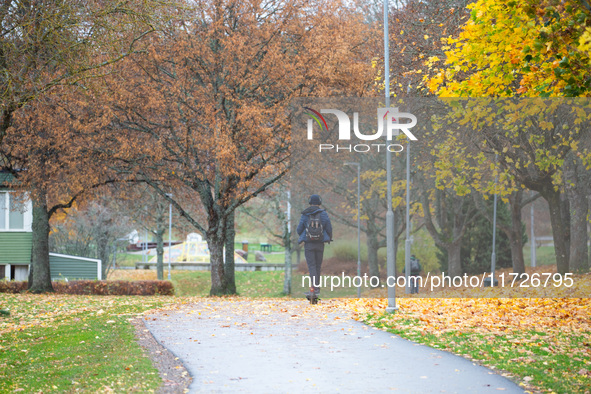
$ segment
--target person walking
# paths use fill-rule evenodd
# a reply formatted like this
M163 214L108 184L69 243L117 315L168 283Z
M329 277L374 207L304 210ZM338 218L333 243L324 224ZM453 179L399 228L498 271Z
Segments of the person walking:
M410 294L419 294L419 277L422 271L422 268L419 261L414 254L410 256L411 275L409 276L410 282ZM403 274L405 274L405 268L403 268Z
M311 280L311 286L310 291L306 295L308 298L317 296L320 291L320 278L324 249L324 244L332 241L332 227L330 219L326 211L319 206L322 204L321 196L314 194L309 197L308 202L310 206L301 212L301 216L297 231L299 236L298 243L304 243L304 252Z

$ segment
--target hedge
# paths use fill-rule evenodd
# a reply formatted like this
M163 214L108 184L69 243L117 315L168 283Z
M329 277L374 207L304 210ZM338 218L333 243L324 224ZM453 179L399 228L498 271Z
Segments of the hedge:
M87 280L63 281L52 282L53 290L58 294L97 295L174 295L174 288L171 282L167 281L150 280L136 281L109 281ZM28 283L25 281L19 282L2 280L0 283L0 293L19 293L27 291Z

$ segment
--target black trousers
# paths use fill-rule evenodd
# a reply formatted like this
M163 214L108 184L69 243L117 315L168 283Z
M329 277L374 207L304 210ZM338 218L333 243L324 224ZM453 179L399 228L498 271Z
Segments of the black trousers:
M309 273L315 292L319 291L321 268L323 258L324 248L324 242L306 242L304 248L305 256L308 267Z

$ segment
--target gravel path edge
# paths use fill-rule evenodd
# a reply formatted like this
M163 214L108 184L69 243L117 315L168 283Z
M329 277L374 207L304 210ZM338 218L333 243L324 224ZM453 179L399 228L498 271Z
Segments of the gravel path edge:
M137 342L141 346L145 353L151 360L155 368L157 369L162 380L162 384L156 392L160 394L174 394L189 393L188 388L193 379L191 375L182 362L181 359L174 354L160 343L152 334L146 326L142 317L139 317L129 321L134 326Z

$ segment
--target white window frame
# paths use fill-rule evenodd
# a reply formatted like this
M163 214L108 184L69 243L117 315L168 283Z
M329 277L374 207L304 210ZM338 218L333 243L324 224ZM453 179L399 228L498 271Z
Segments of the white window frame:
M26 198L25 202L25 208L24 215L23 219L24 225L22 229L11 229L10 226L9 216L10 212L9 211L11 194L16 192L5 190L0 190L0 194L5 194L7 198L4 199L5 207L0 207L4 210L0 210L0 214L5 214L4 222L9 228L0 228L0 232L32 232L32 203L29 197L28 193L25 193Z

